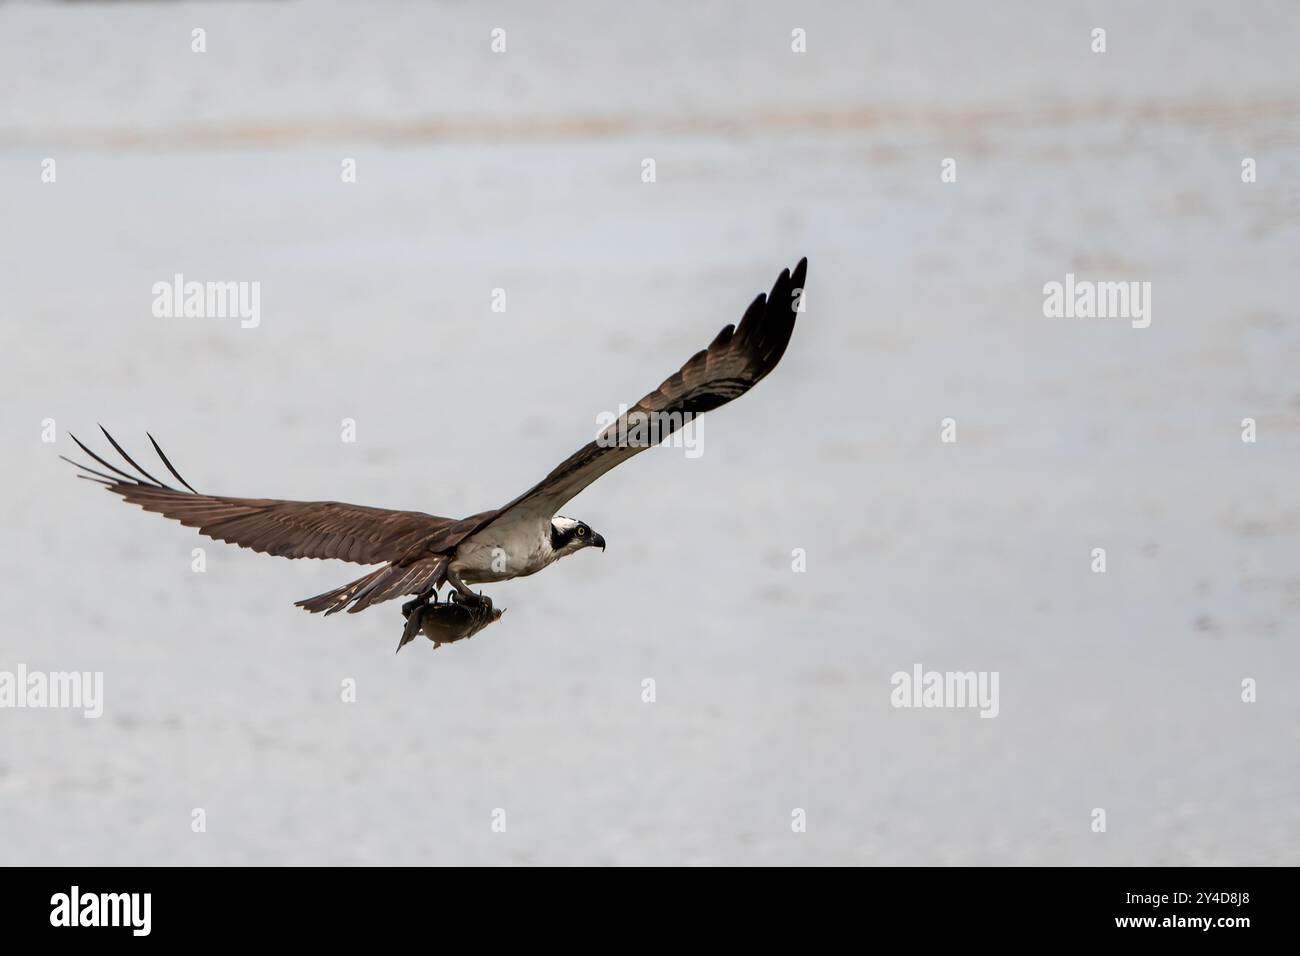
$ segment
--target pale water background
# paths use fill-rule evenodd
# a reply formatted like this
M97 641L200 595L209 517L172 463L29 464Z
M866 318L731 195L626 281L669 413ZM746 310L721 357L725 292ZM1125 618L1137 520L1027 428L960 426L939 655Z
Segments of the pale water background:
M1300 8L1288 3L1022 4L914 3L0 5L0 440L4 441L0 669L103 670L106 714L0 710L0 863L917 863L1296 863L1300 857L1300 323ZM55 458L102 422L141 453L150 429L194 486L214 493L340 500L458 515L503 503L592 436L596 413L639 398L804 254L811 258L807 310L779 370L745 399L704 419L704 456L660 449L609 475L566 508L605 534L610 548L491 590L507 617L472 641L432 652L424 640L396 656L398 605L322 620L291 605L361 573L352 565L259 557L115 502ZM890 708L890 674L925 667L1000 672L1000 716ZM1153 322L1043 318L1041 286L1065 276L1153 282ZM262 282L262 322L153 318L151 285L173 276ZM1091 548L1107 547L1109 572L1089 573ZM959 443L940 445L939 422L957 419ZM1109 53L1089 51L1092 27L1107 28ZM340 183L341 158L357 158L358 183ZM58 421L58 446L40 442L42 419ZM339 442L342 418L357 419L357 444ZM807 29L808 53L790 53L792 28ZM189 52L194 26L207 29L207 54ZM508 54L488 51L496 26L507 29ZM946 156L958 159L958 183L938 180ZM791 573L791 549L807 549L808 573ZM1240 182L1244 156L1257 159L1259 182ZM39 182L45 156L57 159L57 184ZM1258 420L1259 442L1240 442L1245 416ZM658 182L640 182L642 158L656 158ZM489 311L494 287L507 289L508 312ZM1108 833L1090 832L1094 807L1107 810ZM207 574L189 570L196 546L207 548ZM1258 680L1258 703L1239 701L1246 677ZM791 833L791 809L807 811L807 833ZM194 807L207 811L208 832L190 832ZM507 833L490 831L493 808L507 810Z

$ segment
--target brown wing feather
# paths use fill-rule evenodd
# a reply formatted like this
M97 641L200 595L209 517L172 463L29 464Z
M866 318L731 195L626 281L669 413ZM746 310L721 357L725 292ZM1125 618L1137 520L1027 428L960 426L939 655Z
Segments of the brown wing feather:
M336 559L361 564L392 562L453 547L483 515L461 521L417 512L389 510L330 501L311 502L209 495L175 489L152 478L137 478L104 460L75 438L81 449L114 474L102 472L76 462L71 462L124 500L198 530L204 536L271 555L293 558ZM109 435L110 442L133 468L145 474ZM178 481L188 486L158 449L161 458Z
M500 518L519 518L520 513L554 515L559 508L606 472L648 448L649 444L615 444L615 437L633 432L637 413L660 415L659 441L678 430L684 420L681 416L702 414L727 403L745 393L777 366L792 336L806 276L807 258L800 260L793 273L782 271L768 296L760 294L747 309L738 326L726 325L706 349L696 354L656 389L644 397L599 436L554 469L546 478L489 517L478 531Z
M207 537L272 555L290 558L336 559L361 564L395 561L445 532L456 521L416 512L396 511L329 501L313 502L208 496L118 483L108 488L126 501L194 528Z

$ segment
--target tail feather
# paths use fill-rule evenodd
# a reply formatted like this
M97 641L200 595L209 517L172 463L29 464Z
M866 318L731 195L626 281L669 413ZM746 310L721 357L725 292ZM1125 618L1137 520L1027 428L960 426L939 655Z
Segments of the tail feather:
M441 557L416 561L405 565L388 564L353 581L317 596L295 602L296 606L302 607L312 613L323 612L327 615L346 609L353 614L374 604L407 594L418 594L430 587L439 587L444 582L446 562Z
M430 588L440 587L445 579L447 561L441 557L416 561L407 566L388 565L388 575L367 584L356 596L348 613L354 613L364 610L369 606L408 594L419 594Z
M327 616L344 608L352 601L360 589L376 582L391 570L391 566L384 566L373 571L356 580L311 598L296 601L295 605L303 608L312 613L324 612Z

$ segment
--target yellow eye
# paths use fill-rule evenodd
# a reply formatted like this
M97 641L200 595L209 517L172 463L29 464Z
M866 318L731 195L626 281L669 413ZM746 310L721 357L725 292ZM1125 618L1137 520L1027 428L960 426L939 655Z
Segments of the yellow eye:
M586 536L586 527L579 526L576 533L580 537Z

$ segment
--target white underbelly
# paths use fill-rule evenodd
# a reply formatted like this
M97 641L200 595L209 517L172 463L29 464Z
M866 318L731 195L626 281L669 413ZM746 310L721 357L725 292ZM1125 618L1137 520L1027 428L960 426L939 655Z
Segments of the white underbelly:
M491 583L532 574L547 566L551 561L550 537L539 534L528 538L513 537L498 541L469 539L459 545L449 567L467 584Z

